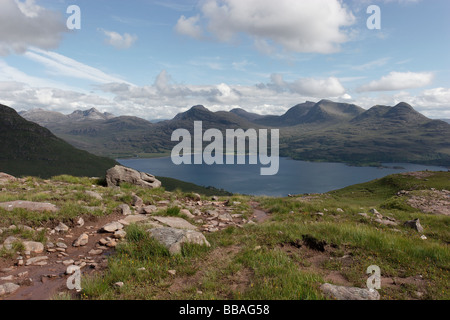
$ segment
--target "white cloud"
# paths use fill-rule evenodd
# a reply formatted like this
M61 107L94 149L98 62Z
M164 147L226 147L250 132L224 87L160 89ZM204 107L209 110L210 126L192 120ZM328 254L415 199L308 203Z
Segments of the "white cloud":
M174 29L178 33L182 35L186 35L196 39L202 39L203 37L203 33L202 28L198 25L197 25L200 19L199 15L188 18L186 18L183 14L179 19Z
M137 35L133 35L126 33L122 35L116 32L100 29L99 30L103 32L106 37L105 41L107 44L112 46L118 49L127 49L131 47L138 39Z
M206 29L213 37L225 42L234 40L238 34L246 34L254 40L256 47L260 50L268 53L272 52L272 43L280 46L286 50L294 52L305 52L332 53L338 51L340 44L349 41L349 36L344 29L354 24L356 20L352 13L338 0L317 0L313 1L281 0L276 1L270 0L205 0L200 9L203 14L188 18L181 16L175 28L178 32L198 39L202 34L206 24Z
M32 48L24 54L24 56L45 66L49 72L55 75L83 79L92 81L96 83L109 83L114 82L123 83L127 83L126 81L115 76L110 75L96 68L87 65L65 56L51 51L46 51L35 48Z
M426 86L430 84L434 78L434 74L430 72L423 72L419 73L411 72L390 72L387 76L383 76L381 79L373 81L368 84L362 86L357 89L358 92L381 91L393 91L409 89L417 88Z
M95 107L104 112L110 112L117 115L130 115L148 119L169 119L174 117L177 113L185 111L195 105L201 104L213 111L228 110L239 107L251 112L262 114L282 114L294 105L307 101L317 101L324 97L335 101L353 103L368 108L378 104L388 105L392 106L403 101L409 103L417 110L432 118L450 118L450 88L437 88L425 90L417 95L413 95L406 91L401 91L394 94L376 93L350 96L335 78L316 79L309 79L303 78L292 81L286 81L281 74L273 74L269 83L258 85L233 85L225 83L201 85L180 84L175 82L169 74L164 70L157 75L153 84L145 86L137 86L121 82L101 83L95 86L93 92L84 92L80 90L38 86L38 82L32 85L1 76L3 70L0 65L0 102L20 110L25 110L38 107L59 112L70 113L78 109L84 110ZM26 74L22 74L21 80L29 80Z
M326 98L337 97L345 94L346 91L339 80L338 78L332 77L322 79L310 78L301 78L294 81L290 82L285 81L282 75L278 74L272 74L271 79L271 83L267 85L269 88L273 88L278 91L283 91L287 90L292 93L294 93L305 96L320 98Z
M35 0L18 1L20 0L0 0L0 55L5 56L13 52L21 54L26 51L28 47L33 46L45 49L52 49L57 47L62 39L63 32L68 32L65 22L61 13L49 10L35 4Z
M352 66L351 68L358 71L366 71L374 68L383 66L387 64L390 59L389 57L385 57L387 58L382 58L371 61L361 65Z

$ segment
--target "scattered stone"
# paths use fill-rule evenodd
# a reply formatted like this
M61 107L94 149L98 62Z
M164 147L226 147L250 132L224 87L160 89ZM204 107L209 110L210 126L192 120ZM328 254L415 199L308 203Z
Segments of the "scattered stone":
M344 210L340 208L337 208L336 211L340 213L344 213Z
M324 213L320 212L316 212L315 215L322 216L324 216Z
M390 220L384 219L378 219L378 218L374 220L376 222L384 225L391 226L396 226L399 224L395 222Z
M212 199L214 201L219 201L219 197L217 196L212 196L211 200Z
M181 218L175 217L161 217L157 216L151 218L159 222L172 228L184 229L191 230L197 230L197 227L196 227L185 220Z
M423 240L427 240L427 237L424 235L422 235L421 238Z
M138 196L137 195L133 195L132 198L132 206L139 208L143 206L144 204L143 200Z
M94 255L99 255L103 253L103 250L99 249L93 249L89 251L88 254L91 255L96 256Z
M69 227L63 223L61 221L58 226L54 228L55 232L67 232L69 229Z
M323 293L329 298L339 300L380 300L380 294L375 290L365 289L353 287L338 286L327 283L324 283L320 288Z
M12 281L14 279L13 275L11 275L4 277L0 277L0 281Z
M78 239L74 241L73 246L76 247L84 246L88 244L89 238L88 234L84 233L81 235L80 235Z
M119 239L124 239L126 236L126 232L123 230L119 230L114 233L114 238Z
M180 212L180 214L188 218L193 219L196 217L192 214L191 213L189 210L185 209L181 209Z
M92 191L86 191L85 193L91 197L96 199L99 200L103 200L103 198L99 193Z
M218 217L219 215L219 213L217 211L213 210L208 210L207 212L206 210L206 215L210 216L211 219L214 219Z
M75 261L72 259L68 259L70 260L66 260L62 261L62 265L63 263L66 267L67 266L74 264Z
M112 222L110 223L109 223L104 226L103 226L101 230L104 232L111 233L113 233L119 230L123 229L124 226L121 223L117 222Z
M193 193L190 197L192 200L197 201L201 201L201 196L197 193Z
M85 223L84 219L81 217L77 220L77 224L79 227L83 227Z
M404 224L404 225L413 229L414 229L420 233L423 233L424 230L420 223L420 220L418 219L413 219L415 220L406 221Z
M108 170L106 174L106 181L108 187L113 187L120 186L120 184L124 182L139 186L148 188L152 189L161 187L161 182L152 175L129 168L122 166L118 165Z
M158 209L155 205L148 205L150 206L145 206L141 209L139 213L144 214L151 214L159 210Z
M167 227L160 228L156 228L147 230L151 236L167 248L171 254L177 254L181 253L182 244L187 243L191 243L201 245L205 245L209 247L210 245L202 233L196 231L188 230L184 230Z
M373 208L369 210L370 213L374 215L379 219L383 219L383 216L374 208Z
M34 212L57 212L59 209L54 205L49 203L45 203L17 200L19 201L16 201L0 203L0 207L8 211L11 211L18 208L23 209Z
M66 244L62 242L58 242L57 244L56 242L56 245L58 248L67 249L67 245Z
M24 251L28 251L31 253L33 253L38 254L43 252L44 250L44 246L43 244L39 242L29 241L26 241L22 242L24 246Z
M129 225L133 223L136 223L149 220L150 219L148 216L140 214L136 215L129 215L125 218L118 221L118 223L122 224L123 225Z
M128 215L132 214L132 212L128 204L121 204L114 210L118 213L124 215Z
M7 237L3 243L3 247L8 250L10 250L12 249L13 243L19 242L21 241L17 238L13 236L9 236L8 239Z
M168 273L173 276L177 275L176 274L176 270L168 270Z
M13 283L6 283L1 285L0 286L0 296L1 296L14 293L16 291L20 288L20 286Z
M232 216L228 213L225 213L218 216L219 221L223 221L228 222L234 221L233 220Z
M37 257L31 258L26 261L26 266L33 265L42 266L47 264L48 257L46 256L39 256Z
M122 288L124 285L124 283L122 282L117 282L113 285L118 288Z

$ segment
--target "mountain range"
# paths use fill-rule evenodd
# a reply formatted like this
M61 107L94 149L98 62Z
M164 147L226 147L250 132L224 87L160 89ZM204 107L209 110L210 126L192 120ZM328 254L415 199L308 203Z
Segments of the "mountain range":
M343 162L356 165L377 164L384 162L406 162L450 166L450 124L440 120L432 120L419 113L410 105L402 102L393 107L378 105L366 110L354 104L340 103L327 100L322 100L316 103L308 101L292 107L284 115L261 115L240 109L225 111L213 112L202 106L195 106L169 120L154 123L140 118L125 116L116 117L108 113L102 113L94 109L83 111L76 111L70 115L65 115L43 110L33 110L20 113L24 118L36 122L52 131L56 135L77 147L99 155L115 158L122 157L141 157L161 155L168 155L175 143L170 140L173 130L184 128L192 132L194 121L202 121L204 130L216 128L221 130L243 128L276 128L280 129L280 155L300 160Z
M48 178L52 176L66 174L78 176L95 176L100 177L104 176L107 170L118 163L112 159L91 154L86 151L77 149L68 143L57 137L47 129L33 122L26 120L22 117L13 109L0 104L0 172L6 172L10 174L19 176L28 175L44 178ZM47 121L51 122L61 118L59 114L55 113L43 112L48 115Z

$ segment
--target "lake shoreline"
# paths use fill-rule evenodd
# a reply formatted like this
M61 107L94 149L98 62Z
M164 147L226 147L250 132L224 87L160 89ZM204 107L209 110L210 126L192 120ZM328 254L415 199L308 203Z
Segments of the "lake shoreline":
M166 177L188 182L201 186L210 186L237 194L283 197L293 194L327 193L347 186L366 182L392 174L398 173L429 170L434 171L449 171L445 167L400 163L385 163L377 167L367 167L351 166L342 163L322 162L309 162L280 157L280 170L278 174L273 176L261 176L259 172L260 165L248 165L248 158L245 165L208 165L204 164L198 165L174 165L169 156L149 159L138 158L126 159L117 159L118 162L125 166L157 176Z

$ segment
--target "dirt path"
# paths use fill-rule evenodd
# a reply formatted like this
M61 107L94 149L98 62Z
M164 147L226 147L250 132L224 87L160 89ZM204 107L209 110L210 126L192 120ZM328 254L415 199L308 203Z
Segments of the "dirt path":
M51 299L61 292L67 291L67 280L70 276L65 274L70 262L85 265L81 270L83 276L104 270L107 266L107 259L109 255L114 254L114 249L103 247L103 253L94 256L90 252L99 248L99 240L112 235L98 232L102 227L108 223L122 219L123 215L112 215L104 217L96 218L86 222L83 226L71 228L68 232L48 236L48 241L55 244L63 243L68 247L63 250L49 253L47 249L41 254L32 256L47 256L46 264L42 266L29 265L15 266L13 261L1 261L0 266L0 285L10 281L19 284L20 288L10 295L1 297L0 300L46 300ZM224 263L232 258L239 250L238 246L230 248L218 248L209 255L206 262L206 266L219 262ZM203 276L200 270L196 275L189 278L175 278L167 293L183 291L187 286L195 284ZM250 219L257 223L262 223L269 218L269 214L259 208L259 203L251 202L254 212ZM73 247L72 243L83 233L87 233L89 237L88 245L79 247ZM231 279L232 285L241 286L247 277L243 275L236 275L235 280ZM202 266L205 266L205 261L201 261ZM168 297L164 293L161 297Z
M110 222L119 220L118 216L112 215L106 217L98 218L93 221L85 223L82 227L76 227L63 234L56 234L48 236L48 242L55 243L64 243L67 247L64 251L48 252L47 249L41 254L36 254L32 256L43 256L47 257L47 264L42 266L37 266L33 265L13 266L11 261L3 261L0 275L0 279L10 279L14 281L0 281L0 284L7 282L12 282L20 284L20 288L12 294L1 298L0 300L47 300L53 298L57 293L67 289L66 283L69 276L65 274L68 266L63 263L70 264L71 259L75 264L86 264L81 270L83 275L90 274L103 270L107 265L107 256L114 252L112 248L104 249L101 254L95 255L88 253L92 250L99 249L99 240L111 235L97 232L105 225ZM86 246L76 247L72 246L73 241L77 239L83 233L89 234L89 241Z

